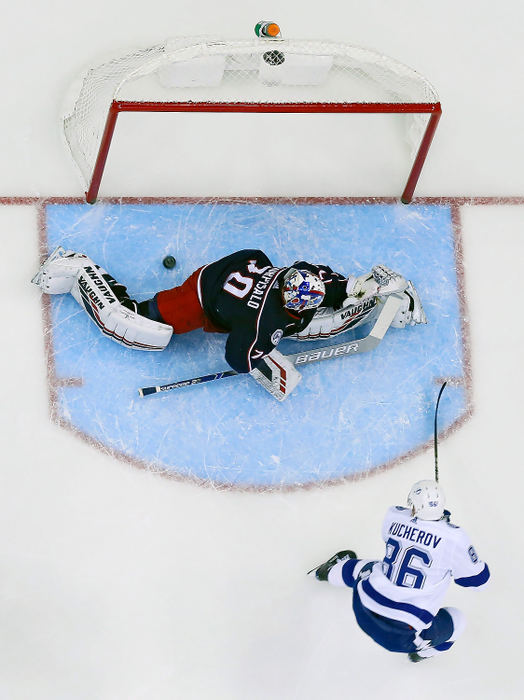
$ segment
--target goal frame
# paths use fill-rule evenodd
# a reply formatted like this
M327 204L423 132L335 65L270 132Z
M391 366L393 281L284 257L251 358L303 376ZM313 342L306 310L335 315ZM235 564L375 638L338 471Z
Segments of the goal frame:
M354 114L374 113L381 114L428 114L429 118L400 199L402 203L407 204L411 201L442 113L441 102L406 103L402 102L345 103L303 102L182 102L172 101L166 102L113 100L109 108L103 133L88 189L85 193L86 201L91 204L96 202L119 114L127 112L138 113L172 112L221 113L269 113Z

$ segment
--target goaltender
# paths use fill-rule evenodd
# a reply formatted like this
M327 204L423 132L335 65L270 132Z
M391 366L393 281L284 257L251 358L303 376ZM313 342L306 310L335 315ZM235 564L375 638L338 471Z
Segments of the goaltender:
M300 381L301 374L276 348L282 338L305 340L325 339L368 322L376 316L382 300L391 294L399 295L402 302L392 323L393 328L427 322L423 308L413 284L383 265L375 265L369 273L359 276L339 274L326 265L298 261L287 267L276 267L263 251L252 249L241 250L199 268L181 285L157 293L153 298L138 302L130 298L126 288L84 254L58 247L51 253L32 280L44 292L50 294L70 293L104 334L127 347L145 350L164 350L173 334L181 334L200 328L207 332L228 333L225 356L231 367L241 373L249 373L278 400L284 400Z

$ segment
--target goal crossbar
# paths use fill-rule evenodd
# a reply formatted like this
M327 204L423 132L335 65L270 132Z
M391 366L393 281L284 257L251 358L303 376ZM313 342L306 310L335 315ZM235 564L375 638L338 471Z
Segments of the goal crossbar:
M442 111L440 102L436 103L265 103L175 102L155 102L113 101L110 107L89 187L86 193L86 201L91 204L96 201L116 125L118 114L126 112L180 112L217 113L323 113L338 114L359 113L376 113L431 114L429 119L401 196L401 202L407 204L411 201L439 121Z

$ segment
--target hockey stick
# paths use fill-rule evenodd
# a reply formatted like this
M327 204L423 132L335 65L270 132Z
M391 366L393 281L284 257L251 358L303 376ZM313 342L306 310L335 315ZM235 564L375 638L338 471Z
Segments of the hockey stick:
M308 364L372 350L380 343L388 329L402 301L400 297L391 294L387 299L376 320L369 334L363 338L334 345L323 346L315 350L285 355L287 359L297 366ZM239 374L232 369L163 385L139 388L138 392L141 397L224 378Z
M442 385L440 389L436 403L434 421L434 449L435 471L435 481L439 482L438 481L438 432L437 421L439 404L442 393L447 384L446 380Z

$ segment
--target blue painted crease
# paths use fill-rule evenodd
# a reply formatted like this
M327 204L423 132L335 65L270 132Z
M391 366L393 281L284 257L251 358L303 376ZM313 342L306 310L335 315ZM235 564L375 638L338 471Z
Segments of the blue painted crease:
M249 377L238 376L143 399L136 394L138 387L179 380L226 369L223 336L197 332L175 337L164 353L150 353L122 348L103 336L69 295L52 297L52 331L57 377L82 377L83 385L59 388L59 415L92 438L125 455L162 470L227 485L272 487L319 483L359 474L396 459L431 440L436 377L464 377L464 361L450 208L444 205L342 204L190 204L102 205L47 205L48 246L60 245L85 252L123 283L139 301L183 281L195 268L240 248L262 248L276 265L288 265L298 258L325 263L340 272L360 274L381 261L411 279L421 295L429 325L389 330L380 346L371 353L319 363L302 369L303 379L291 397L279 404ZM439 409L439 426L443 430L466 413L466 397L462 386L448 389ZM285 353L316 346L287 340L278 346ZM168 272L160 262L167 253L176 256L177 268Z

